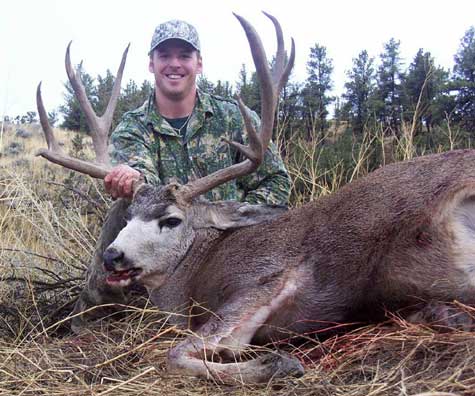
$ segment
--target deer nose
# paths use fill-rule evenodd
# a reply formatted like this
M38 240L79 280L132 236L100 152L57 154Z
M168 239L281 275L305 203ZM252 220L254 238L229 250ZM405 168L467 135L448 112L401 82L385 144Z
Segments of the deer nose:
M104 252L103 254L103 258L104 266L107 271L113 271L117 268L116 267L124 257L124 253L114 248L107 248Z

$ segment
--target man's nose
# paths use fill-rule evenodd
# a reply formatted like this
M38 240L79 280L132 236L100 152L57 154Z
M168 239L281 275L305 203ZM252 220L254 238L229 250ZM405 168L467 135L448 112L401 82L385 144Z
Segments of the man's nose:
M171 56L168 61L168 65L172 67L177 67L177 68L181 66L181 63L179 57L175 56Z

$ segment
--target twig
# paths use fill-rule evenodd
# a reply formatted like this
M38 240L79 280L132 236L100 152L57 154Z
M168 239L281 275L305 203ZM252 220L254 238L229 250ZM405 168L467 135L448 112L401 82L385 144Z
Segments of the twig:
M70 186L66 185L67 184L56 182L50 181L46 183L48 184L63 187L63 188L71 191L87 201L96 207L100 207L102 204L94 200L86 194L79 190Z
M24 254L33 256L56 262L64 263L59 259L48 256L42 255L41 254L25 250L10 248L6 248L0 247L0 251L4 251L15 252L24 253Z
M155 367L150 367L143 372L121 383L110 388L105 391L98 394L96 395L98 396L102 396L110 393L116 390L125 385L130 383L143 376L151 372L152 371L156 371Z

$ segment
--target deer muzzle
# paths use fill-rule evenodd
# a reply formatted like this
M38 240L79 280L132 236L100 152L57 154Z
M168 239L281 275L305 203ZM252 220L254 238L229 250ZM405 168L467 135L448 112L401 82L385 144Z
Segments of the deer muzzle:
M127 286L137 279L142 272L142 268L131 267L128 263L123 252L113 247L108 247L103 254L103 263L105 271L109 273L106 278L106 281L109 285L123 287Z

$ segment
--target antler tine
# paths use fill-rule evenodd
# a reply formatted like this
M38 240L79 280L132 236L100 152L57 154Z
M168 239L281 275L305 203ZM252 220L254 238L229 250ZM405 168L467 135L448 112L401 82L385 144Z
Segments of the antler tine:
M293 38L291 38L291 52L287 62L286 66L281 75L278 84L277 89L279 93L280 93L284 86L287 82L295 62L295 43Z
M282 30L280 24L277 19L273 16L265 12L263 12L273 23L275 28L277 39L277 51L276 55L275 62L272 73L273 81L276 87L277 92L280 93L280 92L287 81L294 64L295 58L295 44L293 38L291 40L291 52L288 60L286 64L286 57L287 55L284 47L284 43Z
M276 86L285 65L285 59L286 55L284 47L284 43L283 34L281 27L277 19L273 16L263 10L263 14L271 20L274 25L276 33L277 41L277 48L274 67L273 66L272 75L273 81Z
M110 100L109 101L105 112L102 117L104 119L105 129L109 132L112 122L113 116L117 103L120 93L121 86L121 82L124 70L129 48L130 48L130 43L129 43L123 53L120 65L119 66L116 77L111 94Z
M48 149L39 149L36 154L43 157L52 162L67 168L101 179L105 177L109 170L105 165L98 165L73 158L64 154L56 140L52 129L49 123L42 99L41 92L41 81L37 88L37 92L36 96L38 113L40 118L40 122L48 145Z
M49 149L55 152L61 153L62 151L60 147L55 138L54 133L49 123L47 114L42 100L41 91L41 87L42 81L38 85L36 94L37 108L40 120L41 125L44 132L45 138L47 142L48 149Z
M123 54L122 58L109 102L105 113L100 117L97 116L90 103L87 97L86 91L81 80L75 72L71 64L70 55L71 40L67 47L65 59L65 65L67 74L85 117L90 130L97 162L105 164L109 163L107 148L108 144L108 137L113 115L120 92L120 85L128 51L130 44L128 45Z
M238 97L239 107L244 120L250 146L244 146L236 142L227 142L245 156L246 160L189 183L182 188L181 195L185 201L190 201L195 197L204 193L219 185L236 178L254 172L263 161L264 155L272 136L275 112L281 87L285 84L293 65L295 48L292 40L292 52L289 62L285 65L285 54L282 31L278 22L273 16L266 14L274 23L278 44L276 59L276 66L273 73L271 73L263 45L258 34L250 23L241 16L234 14L241 24L247 36L261 89L261 123L259 135L255 130L250 115Z

